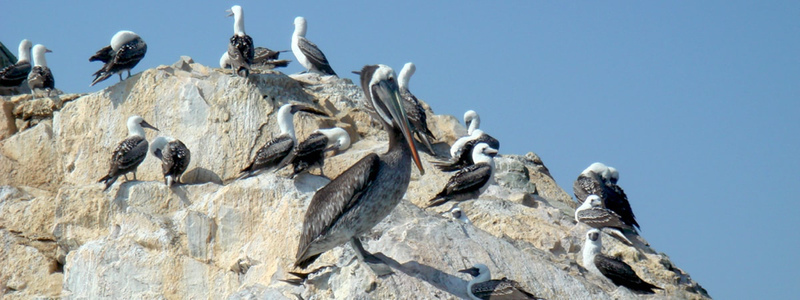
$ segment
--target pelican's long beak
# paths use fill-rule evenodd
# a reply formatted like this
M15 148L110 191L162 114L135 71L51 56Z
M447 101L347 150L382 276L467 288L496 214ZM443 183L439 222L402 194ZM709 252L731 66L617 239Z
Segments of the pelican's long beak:
M410 126L406 113L401 102L402 100L397 83L393 80L391 81L381 80L377 89L375 90L380 98L389 100L388 108L397 126L399 126L411 150L413 159L416 164L421 175L425 173L411 133Z

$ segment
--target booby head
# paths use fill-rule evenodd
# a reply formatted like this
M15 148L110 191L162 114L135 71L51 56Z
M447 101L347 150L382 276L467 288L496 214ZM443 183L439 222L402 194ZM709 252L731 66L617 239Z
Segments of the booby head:
M288 134L293 138L291 139L296 139L294 127L292 119L293 114L300 111L306 112L322 116L328 116L327 114L314 108L303 105L290 103L284 105L280 107L277 114L278 122L281 134Z
M486 265L478 263L471 268L461 270L457 271L461 273L466 273L472 275L474 278L470 282L470 284L478 283L483 282L490 280L491 276L489 269Z
M143 128L149 128L158 131L158 129L145 121L142 117L135 115L128 118L127 125L129 132L129 136L137 135L144 137L145 135Z
M18 49L18 62L21 62L26 61L30 62L31 58L31 49L33 46L32 42L26 39L23 39L20 43Z
M162 159L162 155L164 150L164 147L170 142L174 141L175 140L171 137L165 136L160 136L156 138L150 143L150 147L149 150L151 154L160 159Z
M464 121L467 127L468 131L468 135L472 135L475 130L479 128L480 124L480 118L478 114L473 110L468 110L464 115Z
M463 211L458 205L454 205L450 210L448 213L452 218L462 222L466 224L471 224L471 222Z
M608 172L608 167L602 163L598 162L594 162L596 163L593 163L583 171L582 172L581 174L587 175L588 173L592 172L602 177L605 172Z
M338 151L345 150L349 148L351 142L350 137L346 130L338 127L326 129L320 129L316 130L316 131L325 135L328 139L328 143L324 151Z
M228 17L233 16L235 21L234 24L234 34L241 36L247 35L245 32L243 10L242 7L238 5L234 5L226 12L230 13L227 15Z
M33 51L33 58L34 66L38 66L45 67L47 66L46 58L45 57L45 53L49 53L53 51L47 49L44 45L38 44L33 47L32 53Z
M299 16L294 19L294 24L295 28L294 35L304 37L306 33L307 27L307 22L305 18L301 16Z
M603 202L601 198L598 196L593 194L588 196L584 202L585 203L589 203L589 206L593 208L602 208L603 206Z
M608 178L604 178L612 183L616 184L619 179L619 173L616 168L608 166Z
M124 45L140 37L135 33L131 31L123 30L116 33L112 38L110 44L113 50L117 51Z
M411 151L412 156L421 174L425 174L413 138L411 134L410 125L399 94L399 89L394 70L387 65L378 65L368 65L363 68L360 74L361 83L367 99L367 105L372 107L377 114L379 119L383 122L384 127L387 131L399 129ZM392 146L394 135L390 134L390 147Z
M488 163L492 162L493 157L495 157L498 152L496 149L491 148L488 144L484 143L478 143L473 149L472 155L474 163Z
M401 90L408 90L408 84L411 76L415 73L416 69L415 65L413 62L409 62L404 65L404 66L399 74L398 83Z
M592 229L586 232L586 239L584 245L584 256L587 252L591 254L601 253L600 252L602 246L601 235L601 231L597 229Z

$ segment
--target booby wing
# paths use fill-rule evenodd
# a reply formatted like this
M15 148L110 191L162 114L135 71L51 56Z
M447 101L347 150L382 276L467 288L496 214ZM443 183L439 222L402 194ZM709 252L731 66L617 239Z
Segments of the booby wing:
M577 213L577 217L581 222L585 223L591 227L596 228L608 227L622 229L632 229L632 227L622 222L619 215L609 209L598 207L593 207L588 209L582 210Z
M481 143L485 143L489 145L492 148L496 150L500 150L500 146L499 141L495 138L485 133L480 135L476 140L475 138L475 144Z
M113 184L117 177L124 174L132 171L137 168L140 163L145 159L148 149L148 141L142 136L135 135L127 138L118 144L118 145L113 152L108 173L97 182L105 182L106 185L104 189L105 191Z
M316 239L325 235L336 222L349 210L360 202L361 196L372 184L377 176L380 166L380 157L374 153L370 153L315 193L308 208L304 218L303 230L297 252L295 266L305 268L312 263L320 254L315 252L310 248Z
M432 199L430 201L428 207L438 206L452 199L460 200L458 196L477 192L490 180L492 173L492 168L489 164L483 163L473 165L469 166L455 173L448 181L444 189Z
M242 174L241 178L253 175L252 173L261 169L277 166L292 151L295 142L289 135L282 135L270 141L257 151L256 155L250 165L242 170Z
M496 299L500 300L507 299L539 299L534 295L524 290L518 282L505 278L498 280L491 280L475 284L471 288L471 293L476 297L480 299Z
M300 36L298 39L298 46L303 54L307 59L316 69L325 74L330 75L337 75L333 70L330 65L327 59L321 50L313 43L304 37Z
M0 71L0 86L17 86L21 84L28 76L32 68L31 63L27 61L23 61L12 65L5 68Z
M231 37L228 49L228 53L231 65L234 67L234 72L238 73L242 67L249 73L248 69L254 58L255 54L255 50L252 38L248 35L239 35L235 34Z
M112 60L115 54L110 44L109 46L104 47L96 52L96 54L89 58L90 63L91 62L96 61L100 61L104 63L107 63Z
M605 185L600 176L600 175L593 172L587 173L581 173L578 177L573 184L573 191L576 198L580 203L584 202L588 196L593 194L598 196L602 199L606 199Z
M455 152L455 156L452 157L451 160L442 162L434 162L434 165L442 171L446 172L450 172L459 170L465 167L473 165L474 163L472 156L472 149L480 142L476 139L469 139L469 136L463 137L456 141L453 145L461 144L461 147Z
M37 88L40 89L54 89L54 78L52 73L48 67L34 66L28 76L28 84L31 89Z
M603 275L611 280L614 284L624 286L632 290L644 293L650 294L654 293L653 289L661 289L661 288L646 282L639 277L631 267L631 266L617 258L613 258L602 254L597 254L594 259L594 262L597 268Z
M423 107L415 96L407 90L401 90L400 94L404 100L403 103L404 108L407 113L408 119L413 131L417 132L420 138L432 154L436 154L435 153L430 143L429 139L435 139L434 135L429 129L427 125L427 116Z
M631 226L640 227L636 219L626 195L622 188L615 184L607 181L603 187L607 197L603 198L606 208L613 211L618 214L623 222Z
M162 160L162 171L165 176L171 175L178 179L182 173L186 170L191 159L191 153L184 143L179 140L175 140L170 142L166 145Z
M90 86L92 86L106 79L115 74L124 70L129 70L136 66L144 57L147 51L147 45L139 38L135 38L120 47L115 53L110 45L103 48L90 58L90 61L102 61L105 63L103 67L92 75L97 77L93 81Z
M284 167L289 164L294 164L293 176L298 174L324 157L324 152L327 145L328 139L324 134L317 132L311 134L308 138L297 145L291 153L276 170L282 169Z

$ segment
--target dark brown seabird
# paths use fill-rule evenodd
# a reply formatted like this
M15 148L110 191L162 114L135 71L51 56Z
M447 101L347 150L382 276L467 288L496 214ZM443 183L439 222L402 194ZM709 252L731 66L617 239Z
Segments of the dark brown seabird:
M254 60L255 50L253 40L250 36L245 33L244 18L242 6L237 5L233 5L229 11L229 16L234 16L234 34L230 39L227 52L231 66L235 74L241 77L245 77L249 76L250 70L250 66Z
M632 267L618 258L609 256L602 254L601 232L596 229L591 229L586 233L586 238L582 252L582 262L584 267L590 272L596 275L607 278L612 281L615 285L623 286L637 293L651 294L655 293L653 289L661 289L661 288L647 282L640 278L635 272Z
M508 300L541 299L530 293L524 290L518 282L505 278L492 280L490 272L487 266L483 264L475 264L472 268L461 270L458 272L470 274L474 277L467 285L467 294L471 299L476 300L494 299L499 300L507 299Z
M48 97L49 97L54 89L54 77L46 62L45 53L53 52L40 44L36 44L33 48L32 52L34 65L27 78L29 87L35 99L37 89L38 90L45 90Z
M401 95L403 99L403 104L408 116L412 131L414 131L418 139L424 143L430 154L435 156L436 154L432 147L430 140L436 138L427 126L427 114L417 98L410 91L408 85L411 76L415 73L416 69L414 63L410 62L405 64L399 75L398 81Z
M155 156L162 161L162 170L164 177L165 183L169 188L175 183L179 184L182 183L180 179L182 174L185 172L191 160L191 152L182 141L170 137L160 136L154 139L150 147L150 152Z
M136 180L136 169L146 157L148 150L148 143L145 136L144 128L150 128L158 131L159 130L142 119L142 117L134 115L128 118L127 124L129 135L127 138L120 142L113 152L110 162L110 167L108 173L98 181L105 183L104 191L108 189L117 179L121 175L127 179L127 173L133 172L133 180Z
M387 152L380 154L371 153L357 162L315 193L305 214L302 232L297 250L295 267L305 268L312 263L324 252L349 241L360 261L365 262L378 276L393 273L381 260L365 250L358 237L368 231L387 216L398 205L406 191L410 180L412 157L421 174L425 174L414 144L406 114L402 105L395 73L390 67L383 65L369 65L364 67L360 73L362 88L365 94L367 105L374 108L374 116L382 123L389 137L389 146Z
M15 87L20 85L27 77L32 68L31 59L31 52L32 44L29 40L25 39L20 42L18 49L18 60L15 64L8 66L0 71L0 86L5 87Z
M90 62L95 61L100 61L104 63L103 67L92 75L97 77L91 82L90 87L108 78L114 74L118 74L121 82L122 80L122 72L127 71L129 79L131 76L130 70L138 64L145 56L147 49L147 45L141 37L132 31L123 30L118 32L113 36L109 45L99 50L89 60Z

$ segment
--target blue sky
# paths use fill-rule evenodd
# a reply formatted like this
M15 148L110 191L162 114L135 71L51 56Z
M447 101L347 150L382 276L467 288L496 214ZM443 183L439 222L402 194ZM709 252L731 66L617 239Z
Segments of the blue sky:
M591 162L600 161L617 168L645 237L706 288L714 298L789 298L800 293L800 262L799 207L792 205L800 176L800 117L800 3L787 1L673 1L665 3L605 1L556 2L520 1L516 3L415 1L394 2L286 1L199 2L146 1L127 8L120 2L6 1L0 24L0 40L13 52L23 37L53 49L47 59L56 79L56 87L68 92L94 92L119 81L114 77L90 89L91 74L102 66L87 59L121 29L137 31L149 45L147 56L133 72L177 61L180 55L189 55L198 62L215 67L232 33L233 20L223 12L233 4L243 5L247 32L259 46L289 50L294 16L303 15L308 21L308 38L320 46L339 75L355 78L350 72L366 64L383 63L398 68L410 60L418 66L409 88L421 99L429 103L437 114L461 115L470 108L482 114L482 129L501 140L501 153L537 152L562 188L571 193L571 183ZM302 69L295 62L282 72L295 73Z

